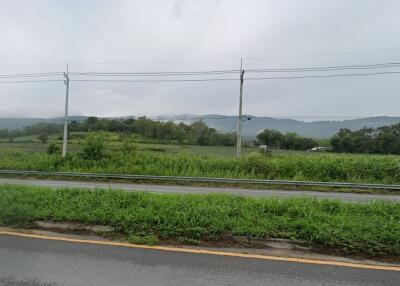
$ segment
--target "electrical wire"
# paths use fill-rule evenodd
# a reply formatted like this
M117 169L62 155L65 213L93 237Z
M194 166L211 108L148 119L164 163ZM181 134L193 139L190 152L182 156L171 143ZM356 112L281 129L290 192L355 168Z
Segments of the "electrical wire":
M390 49L386 50L375 50L365 51L343 52L333 52L329 53L311 54L304 54L289 56L280 56L258 57L244 57L245 60L255 61L258 60L265 60L286 59L297 58L316 57L320 57L341 56L347 56L358 55L386 53L400 53L400 49Z
M400 63L396 62L390 63L373 64L365 65L347 65L337 66L315 67L284 68L266 69L245 69L246 73L283 72L297 72L320 71L330 71L347 70L370 69L389 68L400 67ZM74 75L91 76L173 76L180 75L184 76L191 75L199 75L222 74L226 74L239 73L241 70L215 70L213 71L200 71L178 72L131 72L117 73L119 72L110 73L102 72L104 73L94 72L73 72L68 74Z
M400 71L393 71L391 72L384 72L366 73L362 73L342 74L338 74L318 75L307 75L303 76L273 77L246 77L245 80L290 80L295 79L316 78L324 78L345 77L353 77L372 76L383 75L396 74L400 74Z
M214 70L212 71L203 71L181 72L118 72L71 72L67 73L70 75L85 76L171 76L184 75L182 76L191 75L199 75L222 74L228 74L237 73L241 70Z
M151 80L133 80L105 79L71 79L70 82L112 82L131 83L143 83L150 82L148 83L155 82L197 82L218 81L238 81L241 79L227 78L207 78L203 79L171 79Z
M4 81L0 81L0 84L4 84L21 83L32 83L49 82L64 82L64 80L60 79L49 79L45 80L18 80Z
M381 64L359 65L330 66L324 67L307 67L293 68L259 69L246 69L246 73L258 73L269 72L273 73L278 72L298 72L321 71L327 71L350 70L376 69L383 68L389 68L400 67L400 63L385 63Z
M128 83L165 82L197 82L220 81L236 81L241 80L238 78L221 78L215 77L201 78L203 76L210 76L228 74L236 74L241 70L211 70L209 71L159 72L71 72L67 74L74 77L69 81L82 82L124 82ZM393 68L400 67L400 62L385 63L362 65L349 65L317 67L303 67L291 68L269 69L253 69L245 70L246 74L250 73L301 72L324 72L348 70L357 70L380 69ZM246 80L288 80L293 79L316 78L351 77L371 76L382 75L399 74L399 71L394 70L390 71L383 71L367 73L349 73L327 74L309 74L294 76L249 77L243 78ZM59 72L48 72L46 73L32 73L10 74L4 74L0 75L0 83L44 82L45 81L64 81L55 79L1 81L1 79L17 79L60 76L65 75L65 73ZM183 77L190 76L196 76L200 78L178 78L155 79L140 79L140 77L170 77L173 76L179 76ZM139 79L116 79L115 77L139 77ZM109 78L98 79L92 77L113 77ZM83 77L91 77L93 78L81 78Z
M45 77L56 76L60 76L64 74L61 72L48 72L46 73L38 73L20 74L0 74L0 78L18 78L35 77Z

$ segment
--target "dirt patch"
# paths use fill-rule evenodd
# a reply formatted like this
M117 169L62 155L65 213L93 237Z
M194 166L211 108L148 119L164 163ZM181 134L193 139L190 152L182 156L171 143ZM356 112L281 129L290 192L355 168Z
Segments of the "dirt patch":
M110 226L96 225L88 225L77 223L51 222L53 221L35 221L34 225L38 228L41 229L61 232L70 233L94 234L99 234L114 233L116 228Z

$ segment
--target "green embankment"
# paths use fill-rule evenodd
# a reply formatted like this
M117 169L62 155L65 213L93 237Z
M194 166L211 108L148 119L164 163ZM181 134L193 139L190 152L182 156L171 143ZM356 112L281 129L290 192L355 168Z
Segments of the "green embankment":
M32 153L10 149L0 150L0 169L42 170L51 171L66 171L133 174L214 177L278 179L371 183L377 183L400 184L400 156L368 155L320 154L312 156L297 154L283 155L275 155L270 158L257 154L246 156L239 160L232 158L225 158L217 156L198 156L186 154L166 154L153 152L119 151L110 152L100 160L92 160L84 159L77 153L71 154L64 160L58 155L49 155L43 152Z
M130 193L114 190L103 190L63 189L53 190L49 188L24 186L0 185L0 225L30 227L35 220L50 220L60 222L73 222L114 226L117 232L128 236L132 242L154 243L158 240L175 239L190 243L210 240L228 239L233 236L248 236L258 238L281 238L301 240L307 244L328 251L335 251L343 254L362 255L374 257L400 257L400 204L392 202L349 203L331 200L319 200L306 198L280 199L273 198L258 199L217 194L213 195L187 195L139 193Z

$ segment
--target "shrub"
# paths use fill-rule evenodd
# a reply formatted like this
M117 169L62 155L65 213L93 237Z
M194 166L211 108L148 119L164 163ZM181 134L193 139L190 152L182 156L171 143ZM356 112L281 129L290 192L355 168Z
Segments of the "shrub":
M47 154L51 155L56 154L60 154L61 152L61 150L59 146L54 143L50 143L47 149Z
M93 160L99 160L104 157L104 147L105 147L104 143L104 139L101 133L96 133L92 132L94 133L89 133L86 138L85 143L83 150L83 158Z
M125 140L124 139L123 144L120 150L122 151L120 152L127 153L133 153L137 151L138 150L137 146L133 143L128 141L129 140Z

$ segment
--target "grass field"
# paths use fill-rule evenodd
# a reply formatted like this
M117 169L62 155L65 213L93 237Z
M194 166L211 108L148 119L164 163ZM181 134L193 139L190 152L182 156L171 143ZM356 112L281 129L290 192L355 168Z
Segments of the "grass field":
M203 156L212 155L226 157L234 157L236 154L236 147L218 146L181 145L163 144L147 143L135 143L139 151L146 151L170 153L176 154L177 153L185 153ZM42 152L47 150L48 143L16 141L12 143L8 142L0 142L0 150L9 149L16 149L29 152ZM77 142L69 143L68 147L70 152L78 152L82 150L82 144ZM124 143L118 142L115 142L106 144L106 149L111 151L122 147ZM257 151L257 148L253 147L245 147L241 149L244 156ZM56 142L61 145L61 142Z
M138 134L132 134L127 137L123 137L119 134L114 132L97 132L103 136L106 150L111 151L117 150L122 148L127 141L135 145L138 151L146 151L160 153L172 153L170 154L184 153L199 156L211 156L232 157L236 156L236 146L203 146L197 145L179 144L175 142L152 142L157 140L152 140L140 137ZM24 136L14 138L12 143L9 139L0 139L0 150L5 149L16 149L29 152L42 152L46 151L49 144L54 143L60 146L62 145L62 134L52 134L48 136L48 143L41 143L37 135ZM69 152L73 153L82 151L87 134L78 132L71 135L68 141ZM318 153L312 152L281 150L272 150L273 155L289 154L292 155L308 155L312 156ZM242 147L242 155L245 156L258 151L257 147L245 147Z
M264 156L254 147L246 147L242 149L243 158L239 160L235 158L236 147L162 144L148 143L133 143L129 141L121 141L118 134L112 133L102 133L105 144L105 154L102 158L95 160L86 158L81 155L85 145L82 138L72 138L69 144L69 155L64 160L58 155L50 155L46 153L48 145L36 141L34 137L22 137L12 143L0 142L0 169L40 170L47 171L66 171L133 174L181 176L272 179L370 183L400 184L400 157L393 155L367 155L326 153L280 150L273 150L271 157ZM55 142L60 145L59 136L55 134L50 136L50 142ZM129 146L124 144L129 142Z
M308 245L327 251L334 251L342 254L363 255L375 257L400 257L400 204L388 202L378 202L359 204L328 200L300 199L257 199L225 195L181 195L141 193L130 193L112 190L52 189L40 187L0 185L0 225L31 227L35 220L50 220L60 222L73 222L114 226L117 232L126 235L133 242L155 243L159 240L178 240L184 243L199 243L203 241L228 241L234 236L241 236L266 239L271 238L281 238L301 240Z
M145 143L135 143L135 145L139 151L145 151L169 153L175 154L178 153L184 153L202 156L207 156L236 157L236 147L224 146L210 146L188 145L167 144ZM0 150L9 149L16 149L29 152L43 152L47 150L49 143L41 143L37 140L28 141L18 140L11 143L6 141L0 142ZM286 154L291 155L297 155L312 156L320 154L315 152L296 151L284 150L272 150L272 155L282 155ZM69 151L73 153L82 151L82 142L75 140L68 144ZM112 151L121 148L124 144L121 142L106 143L106 150ZM257 147L242 147L242 155L248 155L258 151ZM62 142L55 140L50 142L55 142L61 146Z
M295 153L274 154L270 158L257 153L245 156L239 160L232 157L214 156L216 155L199 156L184 152L177 153L154 151L148 146L148 150L134 150L116 149L107 153L104 157L98 160L91 160L83 157L77 152L71 154L64 159L59 155L50 155L44 152L31 152L14 149L0 149L0 169L36 170L43 171L65 171L157 175L208 177L243 178L324 181L400 184L400 156L366 155L353 155L321 153L312 155Z

